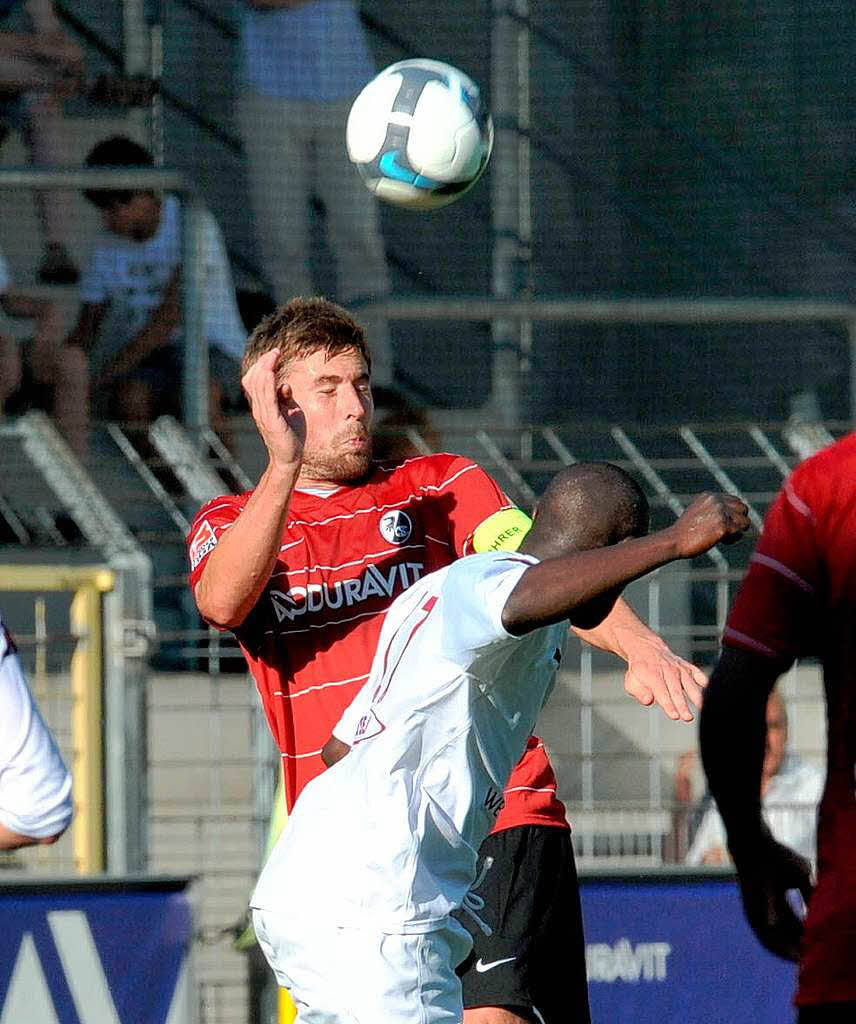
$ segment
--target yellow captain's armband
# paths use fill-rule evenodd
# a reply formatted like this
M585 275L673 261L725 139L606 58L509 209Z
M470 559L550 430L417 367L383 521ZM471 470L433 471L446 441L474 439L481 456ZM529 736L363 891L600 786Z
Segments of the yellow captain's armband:
M481 523L474 532L472 541L474 552L479 553L494 551L516 551L532 525L532 519L519 508L509 508L494 513Z

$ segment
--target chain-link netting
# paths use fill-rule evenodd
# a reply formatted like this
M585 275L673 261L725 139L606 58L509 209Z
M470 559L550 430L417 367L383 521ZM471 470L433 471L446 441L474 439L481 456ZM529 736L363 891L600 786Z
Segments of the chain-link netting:
M825 420L840 435L852 410L856 235L854 152L856 10L852 3L608 3L307 0L290 11L248 0L175 0L0 3L0 31L21 40L19 53L0 56L0 412L10 421L36 407L47 410L152 564L155 626L149 708L149 869L199 875L201 1022L227 1024L248 1019L257 967L231 948L258 863L272 786L256 698L235 641L204 626L187 587L186 532L203 498L188 482L181 453L149 431L158 416L188 417L183 325L195 303L212 382L202 462L225 492L249 489L264 466L264 452L239 388L239 363L246 335L266 312L296 294L323 293L360 311L373 300L460 298L801 299L817 303L815 315L634 316L469 318L365 316L374 350L381 440L397 452L449 448L476 457L523 506L530 506L554 470L578 458L612 458L642 478L662 524L692 492L729 481L761 516L800 452L785 419ZM555 715L543 723L585 863L680 861L695 821L672 798L678 760L692 744L669 727L643 726L604 662L583 660L557 694ZM443 60L471 75L494 112L496 147L485 175L461 201L427 214L375 201L347 159L344 124L354 95L378 69L413 56ZM748 548L670 580L671 606L656 588L638 594L676 649L709 666ZM12 444L0 449L0 552L81 552L85 531L58 496L45 493L28 460ZM18 640L38 696L70 757L65 665L73 642L63 615L35 602L19 606ZM151 166L182 173L183 189L163 194L127 182L99 192L2 180L2 172L49 167L134 168ZM803 752L816 759L821 748L816 677L793 709ZM19 854L26 869L62 874L73 867L67 844ZM205 205L194 250L185 217L193 195ZM512 388L519 417L508 430L497 400Z

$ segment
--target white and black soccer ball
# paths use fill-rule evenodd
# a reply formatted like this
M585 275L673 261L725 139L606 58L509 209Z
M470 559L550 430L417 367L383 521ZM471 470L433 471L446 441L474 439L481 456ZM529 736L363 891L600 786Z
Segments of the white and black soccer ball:
M368 189L384 200L400 206L425 210L435 209L454 201L477 181L487 165L493 145L493 123L476 84L461 71L445 63L427 59L408 59L387 67L368 83L353 103L347 122L346 139L348 154Z

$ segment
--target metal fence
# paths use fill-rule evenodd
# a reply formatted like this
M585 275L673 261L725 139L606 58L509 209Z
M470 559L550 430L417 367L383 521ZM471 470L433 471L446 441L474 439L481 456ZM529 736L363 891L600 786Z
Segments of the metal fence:
M439 447L470 455L485 466L522 506L530 506L552 472L578 458L611 458L642 480L661 526L699 490L715 486L738 492L750 503L755 527L794 462L849 428L847 423L745 421L757 387L781 369L776 401L826 383L842 393L841 416L856 409L856 308L852 304L852 188L846 177L854 60L853 5L835 1L801 13L784 3L755 20L735 5L718 13L715 43L701 7L666 4L667 18L637 7L495 0L488 33L482 5L462 3L452 19L441 0L413 6L373 0L360 8L379 65L423 53L419 39L432 38L433 54L464 66L492 93L498 143L487 178L465 202L417 224L405 211L382 210L384 241L395 284L389 301L356 311L392 321L402 388L431 409L402 424L381 408L380 432L421 451ZM99 791L94 751L103 743L103 836L77 840L16 855L15 867L53 875L77 868L195 874L200 1024L239 1024L251 1018L256 964L232 946L260 860L277 760L236 644L201 624L188 591L184 538L197 506L214 492L250 488L265 460L250 418L233 418L229 445L209 429L200 227L202 193L224 227L238 287L266 291L248 214L241 142L232 125L237 6L225 0L182 0L174 4L89 2L57 5L91 62L154 75L161 86L149 110L128 111L69 105L70 167L28 168L22 139L11 135L0 169L1 239L18 286L54 301L69 328L79 307L76 289L33 286L36 190L72 190L72 252L84 265L99 223L78 190L93 185L174 190L185 198L183 423L95 423L89 465L82 471L33 415L0 427L0 600L9 604L36 693L90 797ZM624 695L617 662L582 648L572 656L539 727L556 764L581 865L679 863L693 825L686 806L673 798L677 761L695 747L695 731L635 705ZM752 540L631 587L630 601L679 653L709 667ZM82 658L96 631L76 621L62 579L96 565L115 575L99 613L103 628L104 731L98 738L94 712L76 734L72 658ZM784 680L795 748L820 760L824 727L817 669L807 664ZM148 143L157 162L180 170L84 171L78 166L92 143L118 130ZM715 423L684 413L708 393L734 400ZM49 573L27 591L28 572Z

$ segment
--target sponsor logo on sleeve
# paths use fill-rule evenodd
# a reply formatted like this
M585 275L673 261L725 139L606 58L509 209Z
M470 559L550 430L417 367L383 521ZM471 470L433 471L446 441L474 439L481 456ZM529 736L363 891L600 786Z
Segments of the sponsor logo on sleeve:
M217 545L217 539L214 530L207 520L203 520L190 544L189 553L191 567L194 571L203 559Z

